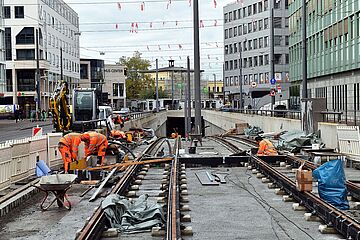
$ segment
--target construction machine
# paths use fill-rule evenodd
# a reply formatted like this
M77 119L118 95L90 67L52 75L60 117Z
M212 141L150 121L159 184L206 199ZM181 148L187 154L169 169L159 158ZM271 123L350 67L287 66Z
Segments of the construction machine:
M100 119L99 114L99 95L96 88L74 88L72 95L72 106L70 107L68 100L69 89L67 81L59 81L54 92L51 96L50 101L50 106L53 116L53 124L57 132L61 132L74 131L83 132L103 127L107 127L107 130L111 130L112 126L111 127L112 122L111 119Z

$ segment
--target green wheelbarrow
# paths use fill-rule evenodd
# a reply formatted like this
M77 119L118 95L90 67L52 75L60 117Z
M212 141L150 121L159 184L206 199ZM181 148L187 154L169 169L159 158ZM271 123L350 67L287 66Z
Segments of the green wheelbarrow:
M71 204L66 195L66 192L70 189L72 184L78 176L74 174L57 174L55 175L44 176L40 178L39 185L32 185L41 191L45 193L45 196L41 203L40 208L44 211L48 209L56 200L59 207L63 207L70 211L71 207ZM45 202L49 196L49 192L54 193L52 194L56 197L46 206L44 206Z

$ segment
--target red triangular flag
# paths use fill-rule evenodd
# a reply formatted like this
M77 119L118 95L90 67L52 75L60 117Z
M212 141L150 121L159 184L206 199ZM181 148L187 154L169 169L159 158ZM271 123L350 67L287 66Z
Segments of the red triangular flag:
M116 27L117 30L118 28L118 24L117 23L115 27Z
M116 4L118 5L118 9L121 10L122 6L121 8L121 3L119 2Z

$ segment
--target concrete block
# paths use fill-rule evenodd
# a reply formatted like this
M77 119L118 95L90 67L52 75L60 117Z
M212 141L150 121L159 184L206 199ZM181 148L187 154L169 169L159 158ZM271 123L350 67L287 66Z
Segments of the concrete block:
M183 203L188 203L189 201L188 197L184 196L182 197L180 197L180 202Z
M180 187L181 190L187 190L187 184L181 184Z
M136 178L136 180L142 180L146 177L143 175L137 175Z
M160 197L164 197L166 193L166 191L160 191L158 195Z
M274 190L276 195L284 195L287 193L282 189L278 188L274 188L276 189Z
M182 190L180 193L180 195L188 195L188 191L186 190Z
M263 178L261 179L262 183L270 183L270 179L265 177L266 178Z
M130 191L125 195L128 197L135 197L136 196L136 192L134 191Z
M257 169L252 169L252 173L255 174L259 173Z
M350 201L354 201L354 198L351 196L347 196L347 200Z
M317 216L311 213L304 213L304 219L307 221L321 222L321 219Z
M168 183L168 179L162 179L161 182L161 184L165 184Z
M181 169L180 174L186 174L186 170L182 170Z
M164 169L169 170L171 168L170 164L166 163L164 167Z
M135 179L134 184L139 185L143 184L142 183L142 180L138 179L140 180L136 180Z
M258 173L257 172L256 177L260 179L260 178L264 178L265 177L262 173Z
M186 179L186 177L187 179L186 174L181 174L180 177L180 179Z
M157 237L161 237L165 235L165 230L160 228L161 227L153 227L151 233L152 236Z
M250 165L248 166L247 167L248 170L252 170L252 166Z
M169 176L168 175L164 175L163 174L162 179L169 179Z
M353 210L360 210L360 202L351 202L350 205L350 209Z
M146 175L148 173L145 171L141 171L140 170L139 175Z
M277 185L274 183L268 183L268 187L269 189L273 189L277 188Z
M244 163L244 167L248 167L249 165L249 163Z
M185 214L187 215L183 215L181 218L181 222L191 222L191 218L189 214Z
M283 197L283 201L286 202L293 202L294 200L291 196L287 195L284 195Z
M286 162L280 162L280 167L285 167L286 166Z
M180 210L181 212L190 211L189 205L185 205L187 204L183 205L180 207Z
M298 203L294 203L292 206L292 209L295 211L306 211L306 208Z
M181 164L181 168L185 168L187 166L184 164L185 163Z
M167 175L165 176L170 175L170 171L165 170L164 172L163 170L163 175Z
M131 187L130 185L130 190L139 190L139 185L132 185Z
M148 172L148 168L144 167L141 169L141 171Z
M330 226L326 225L319 225L319 231L324 234L333 234L337 233L336 229Z
M187 184L187 180L185 179L181 179L180 182L180 184Z
M116 237L118 236L118 232L117 228L111 228L107 229L108 230L102 232L102 237L107 238L111 238Z
M149 169L151 167L150 164L145 164L144 167Z
M181 232L183 236L192 236L193 235L193 231L191 226L188 226L184 228Z
M289 170L292 169L292 165L286 165L285 168Z
M290 170L294 173L297 173L295 172L299 169L293 168Z

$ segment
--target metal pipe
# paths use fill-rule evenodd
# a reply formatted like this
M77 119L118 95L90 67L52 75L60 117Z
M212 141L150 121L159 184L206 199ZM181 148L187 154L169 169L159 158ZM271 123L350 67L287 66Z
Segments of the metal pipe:
M190 63L190 59L188 55L187 60L187 91L188 97L187 101L188 109L188 115L187 113L188 119L187 118L188 123L188 127L187 132L189 135L191 132L191 84Z
M238 63L239 67L239 108L240 110L244 108L243 99L243 93L242 95L243 91L242 74L242 47L240 43L239 48L239 65Z
M41 104L40 83L40 71L39 60L40 56L39 51L39 31L40 30L36 29L36 91L37 95L36 110L36 117L41 108Z
M158 59L156 59L156 112L159 112L159 106L160 108L159 103L159 98L158 83Z
M193 13L194 35L194 64L195 96L195 133L201 135L202 131L201 120L201 100L200 79L200 59L199 38L199 19L198 0L194 0L193 7Z
M60 72L61 78L60 76L61 80L65 80L62 78L64 78L63 73L63 51L61 46L60 49Z
M275 79L275 69L274 54L275 56L274 49L274 4L273 2L269 4L271 4L270 15L270 54L270 58L271 62L270 67L271 67L270 72L271 75L270 76L271 79ZM274 110L275 100L275 96L271 96L271 109Z
M303 0L302 3L302 57L303 63L302 74L303 78L302 85L302 99L303 101L308 98L307 91L307 55L306 34L306 0ZM302 125L303 131L307 134L309 133L310 129L309 130L308 115L308 107L307 102L303 102L305 103L302 105L305 109L303 109L302 114Z

